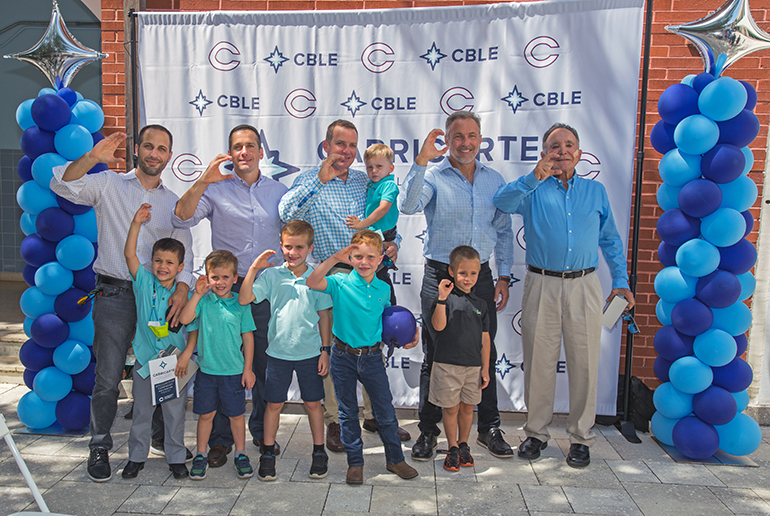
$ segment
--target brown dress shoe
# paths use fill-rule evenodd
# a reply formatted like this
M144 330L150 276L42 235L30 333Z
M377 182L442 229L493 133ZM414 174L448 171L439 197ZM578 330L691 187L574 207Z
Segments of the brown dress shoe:
M362 427L366 430L370 432L378 432L378 427L376 419L364 419ZM397 429L398 438L402 441L407 441L411 439L409 432L399 426Z
M347 472L346 479L346 483L352 485L359 485L363 484L363 466L349 466Z
M208 455L208 465L213 468L219 467L224 465L227 461L227 455L232 451L232 447L226 447L223 445L217 445L210 448Z
M340 424L335 422L331 422L327 427L326 446L330 451L339 452L344 452L344 447L341 442L340 435L341 431Z
M397 464L387 464L386 469L394 473L403 479L410 479L414 478L418 476L418 471L409 465L404 461Z
M253 439L253 444L259 448L260 452L260 454L265 454L264 441L263 439ZM281 448L277 440L274 444L274 455L279 456L280 454Z

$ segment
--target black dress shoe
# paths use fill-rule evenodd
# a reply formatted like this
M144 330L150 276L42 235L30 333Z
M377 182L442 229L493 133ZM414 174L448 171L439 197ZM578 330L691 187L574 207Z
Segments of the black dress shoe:
M144 462L135 462L129 461L124 468L122 472L122 478L129 479L136 478L138 474L144 467Z
M434 449L437 447L437 436L429 432L421 432L421 433L411 451L411 456L413 460L424 461L430 460L433 456Z
M530 460L537 459L540 455L540 451L547 447L547 442L540 441L539 439L532 437L527 437L524 442L521 443L518 448L518 456L523 459Z
M488 449L489 453L494 456L500 458L513 458L513 451L503 437L503 432L500 428L494 427L483 433L479 433L477 439L478 444Z
M185 464L169 464L169 469L172 473L175 479L183 479L188 477L189 473L188 469Z
M587 467L590 463L590 448L586 445L574 443L570 445L570 450L566 460L568 465L575 468L582 468Z

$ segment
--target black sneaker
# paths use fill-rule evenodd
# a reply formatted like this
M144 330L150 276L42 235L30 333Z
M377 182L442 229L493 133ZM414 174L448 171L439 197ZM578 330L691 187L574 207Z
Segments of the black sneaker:
M433 452L437 445L437 438L434 434L427 432L421 432L421 433L411 451L411 456L413 460L424 461L430 460L433 456Z
M151 441L150 452L155 455L161 456L165 456L164 444L164 440L160 439Z
M469 467L474 466L474 460L470 452L469 445L465 442L461 442L463 443L459 443L459 465L462 467Z
M459 471L460 467L460 458L459 451L458 447L451 447L446 455L445 460L443 464L443 468L448 471L455 472Z
M500 458L512 458L514 454L512 449L504 439L503 436L504 432L498 428L492 428L486 432L478 434L477 443L482 446L488 449L491 455Z
M260 456L260 463L258 471L258 477L260 481L272 481L276 479L276 457L273 453L265 452Z
M189 471L185 464L169 464L169 469L172 473L174 478L178 480L186 478L189 476Z
M318 479L327 477L328 471L328 454L322 450L321 451L313 452L312 457L312 462L309 474L310 478Z
M109 462L109 457L108 450L104 448L95 448L90 450L90 452L87 467L87 473L90 479L95 482L104 482L108 481L112 478L112 474Z

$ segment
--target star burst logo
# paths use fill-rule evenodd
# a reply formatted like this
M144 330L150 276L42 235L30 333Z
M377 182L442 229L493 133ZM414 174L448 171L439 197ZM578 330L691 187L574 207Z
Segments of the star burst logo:
M448 56L442 53L434 41L432 45L425 54L424 54L419 57L425 59L427 63L431 66L432 71L435 70L436 65L438 65L441 59L442 59Z
M347 108L350 112L352 117L355 117L356 113L367 103L361 100L356 94L353 89L352 95L347 98L346 102L341 103L341 105Z
M496 363L495 366L496 372L500 375L501 379L505 378L506 374L515 368L514 364L509 361L504 353Z
M263 159L260 163L260 171L264 173L268 176L276 180L294 173L299 172L299 168L280 160L280 151L270 149L267 139L265 135L264 131L260 131L260 135L264 153Z
M507 96L502 98L501 100L507 102L509 106L512 110L515 115L517 109L521 107L523 103L528 101L529 99L524 97L515 84L513 89Z
M208 105L212 104L213 101L208 100L200 89L198 94L194 100L188 103L192 105L198 110L200 116L202 116L204 111Z
M287 61L290 60L281 53L276 45L272 53L266 58L264 58L264 61L268 62L273 68L276 74L277 74L280 67Z

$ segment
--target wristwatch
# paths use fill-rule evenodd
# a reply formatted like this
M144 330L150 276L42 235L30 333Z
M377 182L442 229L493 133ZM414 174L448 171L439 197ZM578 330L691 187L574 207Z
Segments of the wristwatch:
M320 349L321 352L326 352L329 354L331 354L331 347L329 346L321 346Z
M447 305L447 300L439 300L441 299L437 300L437 305Z
M508 283L510 283L510 277L508 276L500 276L498 279L498 281L504 281Z

